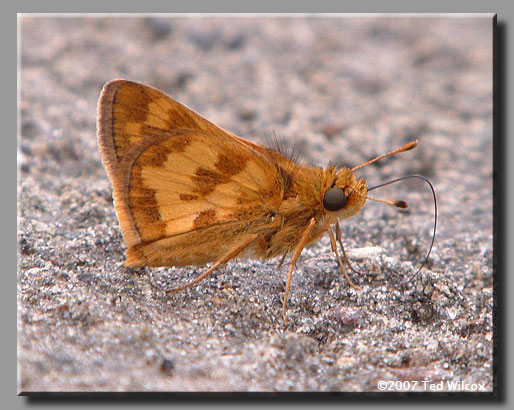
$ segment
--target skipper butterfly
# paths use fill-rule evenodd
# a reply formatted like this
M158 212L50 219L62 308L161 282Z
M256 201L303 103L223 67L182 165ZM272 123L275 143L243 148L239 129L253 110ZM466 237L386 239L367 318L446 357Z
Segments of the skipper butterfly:
M329 166L325 169L303 166L272 149L250 142L224 130L162 92L147 85L119 79L104 85L98 104L98 141L103 163L113 186L114 205L127 248L125 265L130 267L203 265L212 262L212 266L193 281L173 290L184 289L197 283L234 257L272 258L292 254L282 309L283 317L286 322L286 308L294 267L303 249L327 231L330 237L331 247L350 284L354 286L347 274L337 248L336 239L342 244L338 221L349 218L360 212L367 198L368 188L365 179L355 177L354 170L386 156L414 148L418 142L413 142L352 169ZM407 207L403 201L380 201L400 207Z

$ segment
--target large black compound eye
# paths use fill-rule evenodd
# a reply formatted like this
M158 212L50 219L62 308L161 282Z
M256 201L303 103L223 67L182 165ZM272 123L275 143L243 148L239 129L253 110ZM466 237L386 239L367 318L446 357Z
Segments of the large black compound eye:
M347 197L344 192L342 188L331 188L326 191L323 200L323 205L326 210L334 212L342 209L345 205L347 201Z

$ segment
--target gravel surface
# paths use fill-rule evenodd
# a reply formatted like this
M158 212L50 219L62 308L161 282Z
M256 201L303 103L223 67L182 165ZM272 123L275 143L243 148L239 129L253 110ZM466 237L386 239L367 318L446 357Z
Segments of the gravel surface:
M247 18L209 17L67 18L21 17L20 132L18 148L18 359L19 392L60 391L379 391L384 380L389 391L493 390L492 103L492 17L415 18L341 17ZM103 84L120 77L143 82L161 89L236 135L265 144L274 133L291 142L301 153L305 164L324 166L331 163L354 166L416 138L420 147L357 171L371 186L406 174L421 174L431 179L438 194L439 217L437 235L430 259L417 278L403 289L388 286L410 276L425 258L433 227L433 201L427 185L411 180L372 192L377 198L406 200L411 205L407 213L369 200L361 214L342 223L343 241L361 275L351 274L362 289L352 289L338 268L326 236L304 251L296 267L288 307L289 324L285 325L280 314L288 267L278 268L278 261L233 261L196 287L168 296L165 290L195 278L206 267L129 269L122 266L124 246L112 204L111 186L100 160L95 131L96 103Z

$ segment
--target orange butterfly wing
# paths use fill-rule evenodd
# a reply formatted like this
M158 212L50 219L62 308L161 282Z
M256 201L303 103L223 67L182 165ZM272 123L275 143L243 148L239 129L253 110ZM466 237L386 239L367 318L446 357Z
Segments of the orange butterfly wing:
M227 249L249 233L262 233L265 237L280 227L273 223L273 209L278 207L283 196L283 181L273 156L269 150L230 134L165 94L148 86L124 80L115 80L105 85L98 104L98 140L103 162L113 186L114 205L128 250L126 264L130 266L173 266L205 263L217 260Z

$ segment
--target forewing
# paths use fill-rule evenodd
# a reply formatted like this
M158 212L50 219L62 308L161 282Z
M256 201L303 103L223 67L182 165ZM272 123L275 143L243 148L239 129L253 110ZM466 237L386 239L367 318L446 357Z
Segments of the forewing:
M187 243L194 243L196 238L200 240L206 229L217 225L238 226L237 222L243 218L277 206L283 193L282 179L273 159L266 154L266 150L257 150L250 144L228 133L158 90L143 85L122 80L115 80L104 87L99 103L98 137L103 160L113 185L115 207L125 240L129 248L158 241L169 244L171 238L178 238L173 243L180 244L180 236L187 234ZM232 238L238 239L236 232Z
M141 242L146 242L198 230L204 227L236 220L242 209L260 207L273 207L281 194L276 172L268 161L259 154L253 153L244 145L209 134L198 131L183 131L178 133L155 138L156 142L145 147L139 154L130 167L130 183L127 190L127 199Z

